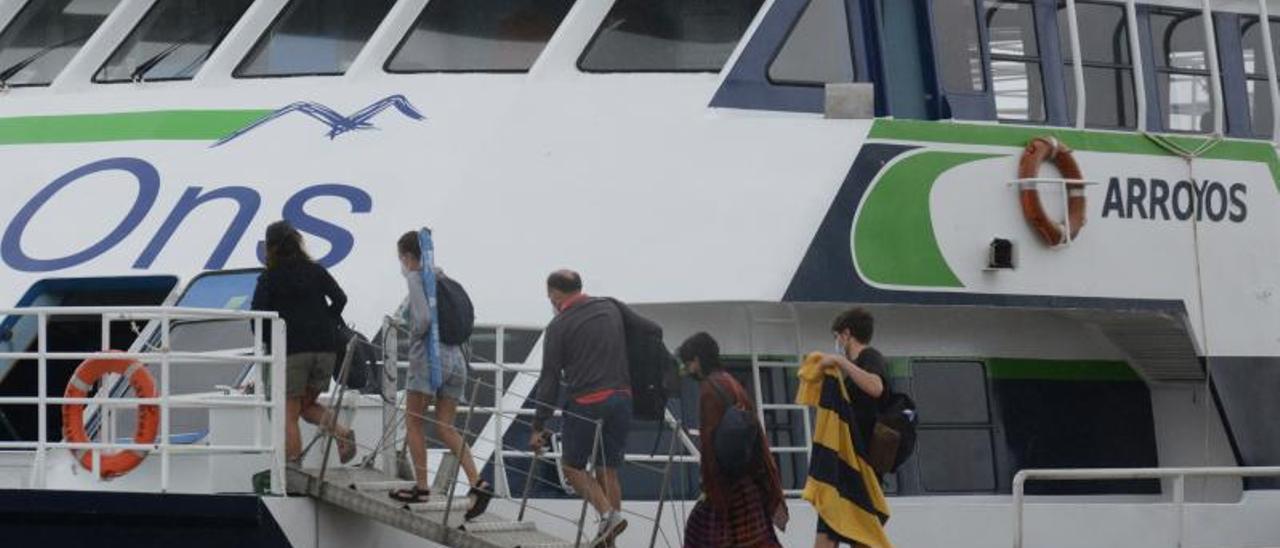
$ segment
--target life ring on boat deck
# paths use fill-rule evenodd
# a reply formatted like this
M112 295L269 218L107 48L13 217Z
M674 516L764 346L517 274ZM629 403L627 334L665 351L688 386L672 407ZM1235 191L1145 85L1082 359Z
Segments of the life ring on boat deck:
M1086 206L1084 184L1079 182L1066 182L1067 204L1067 225L1052 221L1044 209L1037 185L1032 182L1020 183L1019 195L1023 216L1032 229L1051 247L1061 245L1074 240L1085 223ZM1036 137L1027 144L1019 161L1018 176L1020 180L1036 179L1041 165L1046 160L1053 162L1065 180L1082 180L1082 173L1069 147L1052 137ZM1068 235L1065 227L1071 227Z
M140 361L129 359L90 359L84 361L76 368L65 389L64 396L68 398L85 398L94 384L108 373L120 374L126 378L138 398L153 398L157 396L155 379ZM100 457L100 476L105 479L121 476L136 468L146 458L147 452L138 450L126 450L104 455ZM62 405L63 438L69 443L88 443L89 439L83 423L85 403L74 403ZM134 444L151 444L156 440L159 424L159 410L157 405L139 405L137 413L137 423ZM94 450L73 450L79 463L86 469L92 471Z

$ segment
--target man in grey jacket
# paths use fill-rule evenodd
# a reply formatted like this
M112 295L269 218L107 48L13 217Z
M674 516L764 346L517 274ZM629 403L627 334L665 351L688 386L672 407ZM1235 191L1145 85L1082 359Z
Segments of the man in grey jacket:
M582 290L582 279L575 271L561 270L551 274L547 281L548 296L557 313L544 332L542 369L536 391L537 409L533 423L531 445L534 451L540 451L545 442L544 422L554 413L552 407L558 400L562 381L568 387L562 423L562 467L569 482L600 514L599 532L594 544L608 546L628 526L621 514L621 492L616 469L623 464L632 411L625 335L621 311L616 303L608 299L588 297ZM585 469L594 453L595 474L593 478ZM600 425L600 445L596 447L596 420Z
M414 465L416 485L411 488L392 491L389 496L403 502L426 502L429 496L424 425L427 408L434 398L435 407L434 420L437 436L459 460L472 488L468 496L472 500L465 516L468 521L484 512L492 495L492 488L480 477L469 449L454 426L458 402L462 400L466 382L466 359L460 346L441 343L439 349L443 382L435 391L430 387L427 340L433 318L423 282L421 252L417 233L412 231L403 235L397 242L397 250L408 288L409 368L406 386L406 429L407 443ZM437 268L436 276L444 276Z

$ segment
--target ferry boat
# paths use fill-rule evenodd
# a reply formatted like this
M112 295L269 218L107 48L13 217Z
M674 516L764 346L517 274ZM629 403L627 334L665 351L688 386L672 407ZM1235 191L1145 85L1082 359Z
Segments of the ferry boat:
M582 273L588 293L619 297L662 325L669 346L704 329L719 339L730 369L754 395L788 492L796 496L806 477L811 414L792 403L801 355L831 348L830 320L843 308L862 305L877 318L874 346L891 358L891 383L918 404L919 438L913 457L885 480L895 546L1280 547L1280 434L1280 160L1277 156L1280 1L1230 0L0 0L0 306L9 306L0 333L0 530L15 544L335 546L517 545L530 530L573 544L583 509L553 465L533 466L524 423L541 358L540 333L551 315L543 285L547 272L569 266ZM414 510L382 508L374 474L396 477L398 353L387 321L405 296L393 247L400 233L430 226L441 267L468 288L481 326L472 340L472 405L464 420L478 459L499 490L489 532L435 516L442 526L407 521ZM266 224L289 219L351 297L344 319L372 339L384 381L370 394L335 388L322 398L356 428L363 468L342 467L316 439L304 466L365 489L315 487L314 496L286 496L278 400L257 389L270 373L259 336L273 318L248 312ZM696 386L687 380L664 421L635 423L623 472L624 505L633 522L618 546L679 545L684 518L698 494ZM85 403L66 395L77 365L110 349L143 361L163 386L154 397L126 397L128 378L108 376L85 411L91 441L64 440L63 408ZM783 545L812 544L816 515L797 497ZM146 456L132 472L103 480L103 447ZM164 408L155 439L133 438L136 404ZM449 459L433 447L431 470L449 484Z

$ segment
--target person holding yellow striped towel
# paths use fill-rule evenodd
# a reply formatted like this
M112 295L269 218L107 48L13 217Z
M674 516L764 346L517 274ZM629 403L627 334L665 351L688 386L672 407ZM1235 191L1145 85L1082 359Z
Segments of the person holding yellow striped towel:
M869 448L874 430L878 403L889 392L885 358L869 345L874 327L873 317L860 307L842 312L833 322L832 329L836 342L836 353L810 353L798 373L800 381L796 402L817 408L809 473L802 496L814 506L819 517L814 548L833 548L842 544L858 547L878 548L892 546L883 528L890 514L877 474L868 461Z

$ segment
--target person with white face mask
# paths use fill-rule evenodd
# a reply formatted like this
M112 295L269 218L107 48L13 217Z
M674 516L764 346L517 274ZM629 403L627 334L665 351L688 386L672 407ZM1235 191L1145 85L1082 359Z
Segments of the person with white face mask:
M850 398L853 414L854 444L860 457L865 459L876 425L878 405L882 397L890 393L887 381L887 362L879 351L869 346L874 329L874 322L871 314L861 308L851 308L838 316L832 323L832 332L835 338L836 353L821 355L820 365L824 370L838 369L842 374L842 382ZM824 521L820 510L814 548L834 548L839 545L864 546L839 531L841 527L849 527L846 523ZM844 477L857 479L856 474L850 474ZM877 528L880 537L884 533Z

